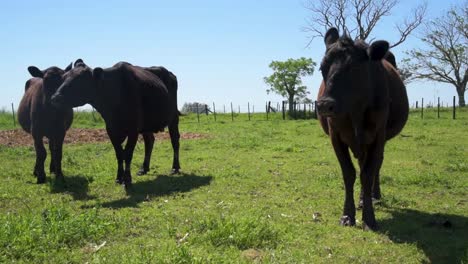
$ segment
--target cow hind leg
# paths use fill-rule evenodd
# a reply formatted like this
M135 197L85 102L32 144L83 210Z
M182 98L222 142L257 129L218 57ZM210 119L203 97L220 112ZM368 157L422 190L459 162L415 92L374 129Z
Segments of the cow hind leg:
M54 173L56 172L55 159L54 147L55 141L51 139L49 139L49 148L51 155L51 159L49 169L50 173Z
M180 139L180 135L178 125L179 120L178 119L178 115L170 125L169 128L169 132L173 149L173 157L172 174L179 173L180 169L179 156L179 149L180 145L179 141Z
M43 143L42 138L41 136L34 136L34 145L36 153L36 160L34 170L34 174L37 178L37 184L40 184L45 183L46 177L46 175L44 169L44 164L47 154L46 150Z
M144 141L145 153L144 161L140 169L137 173L137 175L145 175L149 171L151 156L155 140L154 134L152 132L142 133Z
M378 228L375 216L372 199L372 190L374 181L378 173L383 160L384 143L384 135L380 134L376 137L376 141L372 144L368 150L365 161L360 162L363 166L361 168L361 172L360 176L362 188L362 212L363 228L366 229L375 230Z
M377 173L374 178L373 180L372 187L372 202L374 203L378 203L381 198L380 179L380 169L382 165L383 161L383 155L379 155L381 156L376 157L376 167ZM358 208L362 210L363 204L363 189L361 186L360 198Z

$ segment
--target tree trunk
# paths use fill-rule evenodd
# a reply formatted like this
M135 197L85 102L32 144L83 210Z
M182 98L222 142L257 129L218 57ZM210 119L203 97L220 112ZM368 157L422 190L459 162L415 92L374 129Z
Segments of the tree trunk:
M464 96L465 90L463 86L462 89L457 89L459 105L460 107L464 107L466 106Z
M294 95L289 95L288 99L289 109L289 116L292 116L294 111Z

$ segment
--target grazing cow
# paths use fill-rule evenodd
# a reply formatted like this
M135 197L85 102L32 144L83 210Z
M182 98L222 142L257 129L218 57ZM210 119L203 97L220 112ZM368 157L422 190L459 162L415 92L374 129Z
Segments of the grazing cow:
M25 88L25 93L20 103L18 110L18 120L23 129L32 135L36 154L36 161L34 169L34 174L37 178L37 184L45 183L46 175L44 169L44 163L47 153L43 143L43 137L49 138L49 148L51 153L50 172L55 174L57 179L62 181L64 180L61 166L63 142L66 132L71 126L73 119L73 112L72 108L60 108L54 107L51 103L51 97L56 91L63 81L63 75L71 69L71 64L64 70L54 66L42 71L34 66L28 67L28 71L34 78L29 79L26 83Z
M161 131L168 125L174 152L173 172L178 172L180 168L178 155L179 147L178 114L176 92L170 92L161 79L151 72L141 67L135 66L121 61L112 67L104 69L98 67L93 69L83 65L75 68L65 75L64 82L51 99L54 104L72 107L80 106L89 103L101 114L106 124L106 129L115 150L118 166L116 182L124 183L126 187L131 186L131 164L133 153L139 133L147 134ZM122 148L122 143L127 139L125 149ZM125 161L125 169L123 164Z
M369 45L361 41L354 41L346 36L339 37L338 29L332 28L325 35L326 52L320 67L323 76L323 80L318 94L317 109L321 125L326 133L330 135L331 141L342 171L345 187L345 201L341 224L347 226L355 225L355 216L356 210L353 195L353 188L356 177L356 172L350 157L349 148L359 161L363 215L363 227L374 230L377 228L372 201L372 196L380 199L379 173L383 160L385 142L394 137L403 129L408 117L409 106L405 87L395 67L384 59L390 47L386 41L376 41Z

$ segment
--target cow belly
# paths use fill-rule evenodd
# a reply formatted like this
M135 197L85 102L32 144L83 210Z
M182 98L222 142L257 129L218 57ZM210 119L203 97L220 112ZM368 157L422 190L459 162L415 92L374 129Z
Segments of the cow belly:
M401 86L395 85L394 88L389 91L391 100L389 109L389 113L387 121L386 138L388 140L394 137L401 132L406 123L408 117L409 111L409 107L407 95L405 87L402 84Z
M141 132L158 132L164 130L165 127L168 126L173 117L173 112L172 114L167 104L155 104L154 105L150 105L143 108L142 119Z

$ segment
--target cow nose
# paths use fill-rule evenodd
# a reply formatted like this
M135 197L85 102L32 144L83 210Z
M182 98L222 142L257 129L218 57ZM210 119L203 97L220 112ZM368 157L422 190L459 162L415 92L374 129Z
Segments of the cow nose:
M325 116L331 116L335 114L336 106L336 102L334 99L330 98L324 98L317 101L317 110L320 115Z

